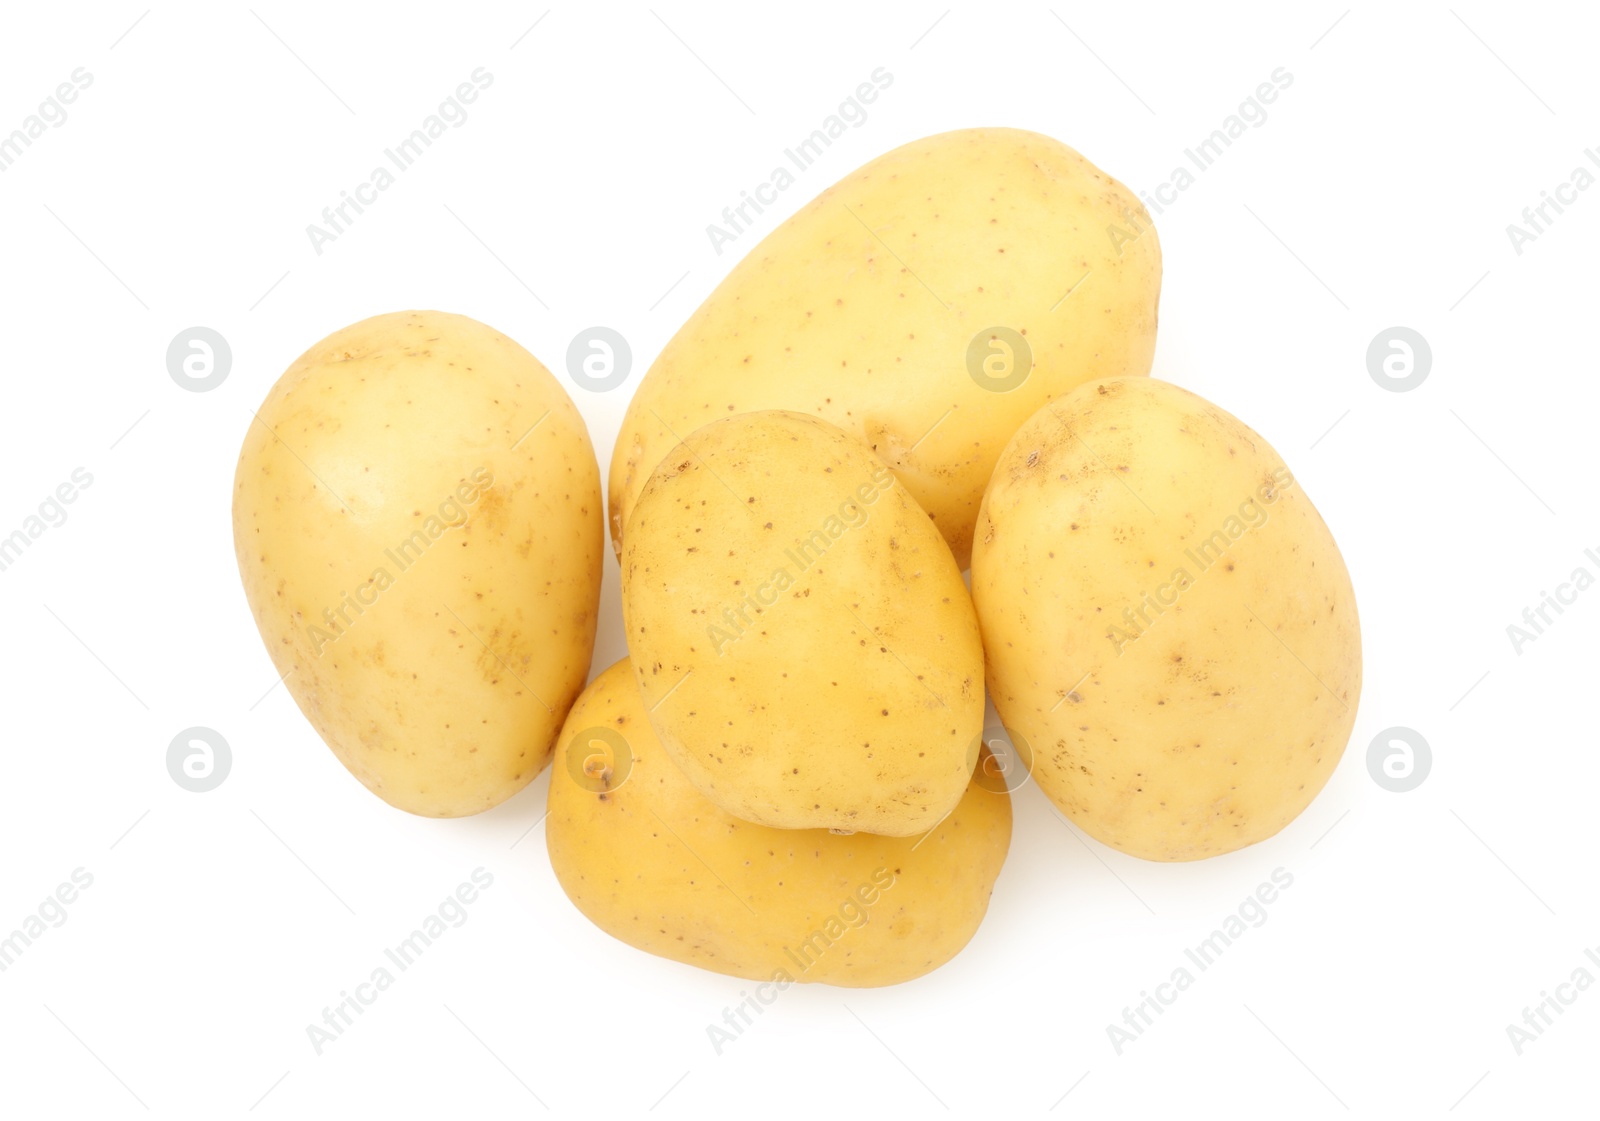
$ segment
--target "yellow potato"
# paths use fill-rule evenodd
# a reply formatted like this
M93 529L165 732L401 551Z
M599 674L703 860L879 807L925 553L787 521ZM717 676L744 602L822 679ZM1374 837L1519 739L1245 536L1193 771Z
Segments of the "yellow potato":
M979 504L1001 447L1038 406L1091 378L1149 373L1155 341L1162 258L1151 220L1134 193L1054 138L1015 129L977 128L927 137L879 157L824 192L750 251L667 345L637 389L615 445L608 481L612 542L621 553L635 505L653 470L685 434L730 413L780 409L813 414L863 438L886 462L947 538L960 566L966 566Z
M902 836L924 832L957 805L972 773L983 711L982 648L971 599L946 544L896 478L858 439L822 421L798 413L760 412L725 418L696 431L662 464L641 497L622 557L623 613L633 661L657 733L690 782L716 805L745 820L783 828L834 828Z
M918 977L951 959L972 938L983 917L1011 839L1011 807L1006 788L982 767L951 814L923 839L833 834L825 830L782 830L751 824L726 813L700 795L670 760L653 732L626 658L596 678L571 710L552 770L546 831L551 863L564 891L589 920L623 942L657 955L721 973L766 982L754 997L765 1005L791 983L818 982L843 986L884 986Z
M1297 816L1325 784L1347 744L1360 694L1360 628L1350 579L1331 533L1278 454L1261 437L1215 405L1165 382L1135 378L1095 381L1041 410L1020 429L1003 453L980 514L971 583L983 630L990 694L1004 722L1031 744L1039 787L1086 832L1121 851L1153 860L1192 860L1228 852L1272 836Z
M521 346L488 327L462 316L420 310L379 316L337 331L302 355L277 382L249 426L235 475L234 540L245 592L268 651L289 692L343 765L386 802L416 814L445 817L472 814L499 804L533 779L547 762L562 719L586 679L594 640L603 548L598 466L583 421L555 378Z

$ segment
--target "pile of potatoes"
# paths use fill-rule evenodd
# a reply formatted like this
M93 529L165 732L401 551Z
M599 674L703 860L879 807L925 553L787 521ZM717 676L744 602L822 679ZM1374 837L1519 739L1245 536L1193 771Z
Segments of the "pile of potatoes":
M234 539L247 598L271 657L300 708L343 765L382 800L414 814L455 818L507 800L552 762L546 831L554 874L578 909L617 939L662 956L752 980L866 986L906 981L949 961L976 933L1011 841L1011 796L1029 777L1065 816L1103 843L1143 859L1181 862L1226 853L1272 836L1304 810L1335 768L1351 732L1361 679L1358 617L1348 574L1327 527L1274 448L1234 416L1182 389L1151 378L1162 262L1151 220L1133 193L1057 140L1011 129L974 129L933 136L885 154L828 189L758 245L671 340L637 388L611 459L608 508L629 656L589 680L599 602L605 529L598 464L582 418L557 380L526 349L462 315L406 311L365 320L321 340L289 367L250 422L234 482ZM984 740L985 687L1010 735L1003 765Z

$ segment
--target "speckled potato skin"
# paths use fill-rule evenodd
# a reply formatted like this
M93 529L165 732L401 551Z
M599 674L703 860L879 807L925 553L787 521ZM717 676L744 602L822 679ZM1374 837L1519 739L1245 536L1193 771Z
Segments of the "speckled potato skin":
M1277 453L1257 434L1223 410L1184 390L1149 378L1093 381L1031 418L1006 447L984 501L973 558L972 587L983 630L990 694L1005 724L1031 744L1040 788L1087 833L1126 853L1158 861L1194 860L1232 851L1273 836L1308 806L1338 764L1353 725L1361 684L1360 628L1350 578L1329 529Z
M833 828L903 836L925 832L959 801L972 773L983 714L982 647L971 599L945 542L885 465L856 438L822 421L798 413L762 412L725 417L695 432L661 465L642 495L622 557L623 614L633 662L656 732L689 781L713 802L742 819L781 828Z
M924 839L775 829L739 820L702 797L674 765L653 732L626 658L598 676L573 707L561 736L550 784L546 832L551 864L566 894L586 917L617 939L647 952L728 975L778 984L817 982L841 986L881 986L913 979L949 961L971 940L985 913L1010 842L1012 814L1004 783L985 781L981 769L953 811ZM598 727L622 736L631 761L590 735Z
M1091 378L1148 374L1154 353L1161 272L1160 243L1137 195L1052 137L1010 128L979 128L934 135L901 147L861 167L817 197L752 249L666 346L638 387L619 433L608 475L612 542L620 553L635 503L654 469L684 434L726 414L779 408L814 415L858 435L884 459L945 536L961 567L966 567L979 504L1004 441L1041 405ZM1024 383L1006 393L976 383L968 370L967 349L976 334L999 325L1021 332L1029 342L1034 364Z
M235 475L234 541L246 596L276 668L299 707L346 768L384 801L420 816L455 817L487 810L528 784L547 763L561 720L586 679L594 642L603 545L598 466L583 421L560 385L536 359L511 339L466 317L431 310L379 315L336 332L304 353L277 382L249 426Z

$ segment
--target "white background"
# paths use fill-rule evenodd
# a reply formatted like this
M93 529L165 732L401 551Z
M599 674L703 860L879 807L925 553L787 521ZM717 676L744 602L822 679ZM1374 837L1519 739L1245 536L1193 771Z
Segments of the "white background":
M6 733L0 795L0 935L82 866L94 883L0 978L0 1112L7 1116L383 1116L637 1112L700 1117L849 1112L1112 1115L1500 1117L1562 1106L1594 1111L1600 992L1588 990L1519 1057L1505 1030L1600 947L1594 840L1598 589L1517 654L1505 628L1600 548L1594 493L1596 189L1517 255L1505 229L1600 147L1590 15L1573 7L1344 5L960 7L847 4L646 8L263 4L8 6L0 36L0 133L16 127L78 66L94 83L0 178L5 344L0 420L0 537L81 466L95 482L0 580ZM743 252L826 185L897 144L954 127L1009 124L1057 136L1136 189L1152 190L1278 66L1295 78L1269 114L1157 219L1166 265L1156 372L1229 408L1276 444L1335 531L1355 581L1365 637L1365 687L1350 749L1323 795L1270 842L1198 865L1146 864L1085 840L1030 786L1017 797L1015 841L983 928L959 958L921 981L871 992L797 986L718 1056L705 1031L750 985L651 957L608 938L580 916L556 886L542 844L546 776L496 811L463 821L418 820L385 806L346 775L275 681L239 586L229 526L232 468L252 410L293 357L328 332L374 313L417 307L464 312L511 334L557 372L585 413L603 467L630 391L660 348ZM729 253L714 254L704 229L879 66L894 84ZM304 230L479 66L495 81L455 128L320 257ZM319 1058L305 1032L478 866L495 882L455 928ZM1116 1054L1105 1032L1279 866L1294 886L1136 1042ZM637 362L627 386L600 396L577 389L562 367L569 339L596 322L624 332ZM1380 389L1365 368L1368 342L1396 323L1422 331L1434 351L1429 380L1407 394ZM1393 724L1417 729L1433 747L1433 771L1416 791L1389 794L1368 776L1367 743ZM166 373L168 342L195 324L218 329L233 347L232 374L214 392L188 393ZM221 731L235 760L221 788L193 795L168 778L167 742L192 724ZM596 672L624 653L609 550Z

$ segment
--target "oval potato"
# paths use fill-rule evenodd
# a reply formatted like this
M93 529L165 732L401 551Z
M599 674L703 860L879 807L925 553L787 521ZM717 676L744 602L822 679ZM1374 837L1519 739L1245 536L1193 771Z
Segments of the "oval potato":
M583 914L619 940L653 954L729 975L771 983L758 994L765 1004L791 983L818 982L842 986L886 986L919 976L948 961L971 940L984 915L1009 845L1012 807L1005 786L982 767L951 814L923 839L768 828L737 819L703 798L677 769L655 736L626 658L595 679L570 712L551 777L546 828L551 864L564 891Z
M929 136L882 155L831 186L753 248L670 341L640 384L619 432L609 471L609 504L613 544L621 552L634 508L653 470L685 434L730 413L777 409L813 414L861 437L883 459L944 534L961 568L966 566L979 504L1003 443L1040 405L1091 378L1148 374L1154 352L1161 273L1160 248L1150 217L1135 194L1070 148L1047 136L1011 128L976 128Z
M742 413L704 426L662 464L641 498L622 557L623 613L633 661L656 732L689 781L716 805L745 820L783 828L835 828L902 836L925 831L958 803L972 774L983 713L981 642L969 593L943 539L893 475L858 439L816 418L793 412Z
M1360 627L1349 575L1328 528L1279 455L1259 435L1219 408L1173 385L1147 378L1097 380L1043 409L1019 430L1001 457L983 505L971 584L983 629L990 693L1004 722L1031 744L1039 786L1085 832L1122 851L1153 860L1191 860L1225 853L1270 837L1294 819L1322 788L1341 756L1352 728L1361 685Z
M443 312L415 311L376 316L334 333L298 358L272 388L246 434L234 481L234 536L246 596L275 667L301 710L348 770L388 803L420 815L451 817L487 810L525 786L545 766L562 719L586 679L595 635L603 545L598 466L583 421L557 381L522 346L479 322Z

